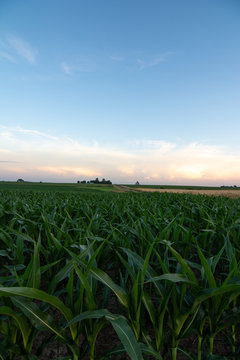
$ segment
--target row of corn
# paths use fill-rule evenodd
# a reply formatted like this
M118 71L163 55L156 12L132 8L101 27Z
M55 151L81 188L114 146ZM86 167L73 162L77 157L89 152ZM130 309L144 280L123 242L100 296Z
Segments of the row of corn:
M113 194L90 193L78 195L60 193L2 192L0 196L0 360L21 359L32 360L43 359L46 349L52 344L61 349L54 359L115 359L128 356L132 360L149 359L229 359L236 360L240 358L240 218L240 201L224 198L175 194ZM103 351L98 339L107 334L108 349ZM117 335L118 341L110 339L113 333ZM109 325L113 329L108 335Z

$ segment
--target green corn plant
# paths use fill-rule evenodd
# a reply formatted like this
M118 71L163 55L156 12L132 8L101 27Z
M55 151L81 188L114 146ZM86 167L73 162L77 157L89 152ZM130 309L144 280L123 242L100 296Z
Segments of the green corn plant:
M146 275L149 270L148 267L150 259L156 240L149 246L148 252L144 260L140 257L138 257L132 252L127 249L123 248L122 250L128 255L128 264L119 253L119 256L125 266L127 272L131 281L129 285L129 289L125 288L125 292L127 289L128 295L128 305L126 309L128 313L128 317L137 339L138 341L140 338L143 324L141 324L143 318L143 301L145 292L144 291L144 283ZM122 284L123 287L123 281Z
M212 355L213 353L214 338L218 332L228 327L230 322L232 321L234 326L236 319L234 313L227 315L228 319L228 323L224 321L225 313L231 310L231 306L239 295L240 285L239 277L236 277L236 270L239 275L239 270L237 270L237 266L235 261L233 261L232 269L222 282L218 283L214 277L214 272L223 253L225 246L208 262L198 245L197 246L198 253L201 264L201 272L204 280L199 285L201 289L194 301L194 306L201 303L201 320L198 325L198 359L201 359L202 349L202 343L207 337L209 342L209 354ZM207 333L204 334L205 328L206 320L208 323L208 328Z
M170 352L172 356L178 356L178 351L182 351L181 343L183 338L188 337L190 331L195 331L198 338L198 359L202 357L203 343L207 344L209 354L213 348L215 336L220 332L228 338L233 353L228 355L234 360L238 358L239 328L238 315L239 301L238 291L239 261L239 200L201 196L170 194L99 194L82 193L78 194L17 192L13 193L0 193L0 286L6 288L43 289L70 309L72 318L82 314L108 308L108 293L113 291L120 303L119 312L126 314L127 320L139 342L143 353L160 359ZM57 307L44 300L9 294L1 297L1 306L9 307L28 322L35 333L43 329L64 343L66 341L73 346L73 352L67 344L70 353L82 351L79 357L88 354L95 357L95 345L98 334L108 321L105 316L80 318L74 325L76 334L74 340L70 329L64 329L68 322L62 313L58 322L53 321ZM0 331L6 337L11 333L12 350L25 352L20 326L10 315L2 314ZM145 271L143 267L150 247L156 238L160 240L167 239L171 244L158 243L154 245ZM18 343L22 345L21 349L16 350L14 333ZM79 343L80 333L85 340ZM191 269L198 282L193 280ZM215 357L216 353L205 355ZM29 334L29 344L33 333ZM169 336L165 335L167 327ZM94 254L100 246L100 251Z
M15 313L14 305L11 301L7 301L3 299L2 302L2 306L0 306L0 314L5 317L5 322L2 321L2 330L4 338L7 342L10 354L11 354L11 348L20 356L24 359L27 359L27 356L30 356L33 343L34 337L37 333L35 329L24 315L20 313ZM25 271L23 276L19 276L17 273L19 267L14 266L12 270L12 274L7 282L3 277L3 283L9 286L16 285L22 285L23 279L25 277L30 286L37 288L40 286L40 271L39 252L40 238L37 243L34 241L34 254L30 263ZM19 342L19 333L23 334L22 335L23 343ZM23 265L20 269L21 270L26 268Z
M73 358L75 360L82 358L78 342L77 333L77 327L74 321L71 321L76 318L72 315L72 311L68 308L56 297L52 295L49 295L40 290L32 288L14 287L16 288L8 288L0 287L0 295L10 297L14 305L18 307L29 319L33 319L35 323L53 333L58 337L60 341L64 342L72 352ZM104 311L104 316L97 315L99 310L88 311L87 319L89 320L94 318L104 320L95 324L93 332L91 332L92 337L91 340L94 345L94 336L96 337L98 333L106 322L110 320L125 348L131 357L133 359L142 358L137 355L141 354L140 349L130 329L124 319L120 317L119 320L117 316L106 314ZM47 304L51 305L59 310L69 324L72 340L68 339L66 331L58 327L50 316L46 314L32 301L25 300L25 298L40 300ZM81 279L87 291L90 291L89 285L80 270L76 268L77 274ZM88 295L92 302L93 307L95 306L91 291ZM94 359L94 352L90 348L90 355L91 359ZM93 273L99 275L99 271L97 269L93 269ZM23 299L19 299L19 297L23 297ZM77 321L81 320L79 317Z
M99 269L91 269L91 272L94 277L114 292L120 302L125 308L127 312L127 317L138 341L142 338L146 341L146 345L141 344L142 351L147 354L154 355L156 358L161 359L161 354L155 350L148 340L146 330L144 330L143 313L144 307L144 303L147 304L146 307L150 308L150 298L144 288L145 283L144 279L153 276L154 272L149 265L150 256L154 247L154 242L150 247L145 260L131 251L125 248L121 249L128 255L128 262L122 257L120 253L118 254L125 267L131 282L128 289L124 284L126 279L123 279L120 286L116 284L106 273ZM167 300L166 300L164 312L166 309ZM139 269L135 272L133 268ZM161 344L162 339L158 340Z
M139 287L139 282L144 284L143 280L140 282L140 277L139 272L135 280L135 285L133 288L132 293L128 295L126 291L121 287L114 282L103 270L93 267L89 267L86 262L82 259L73 255L73 257L78 265L78 267L85 268L85 273L88 272L91 277L101 283L105 286L112 290L117 297L120 303L125 307L128 312L128 318L133 329L137 340L139 340L140 334L140 321L141 315L140 317L141 312L140 312L142 300L142 292L138 293L139 289L137 289L137 284ZM147 268L146 264L148 263L151 251L149 251L149 255L143 268L143 273L145 273ZM134 303L132 309L131 299L131 295L133 295L132 299L133 299ZM83 274L81 274L78 269L77 274L81 278ZM82 319L81 314L77 319L79 321ZM95 310L97 315L98 310ZM133 313L136 309L136 314ZM108 321L110 319L105 317ZM137 301L135 300L137 296ZM113 327L115 325L112 323ZM144 275L142 275L144 279Z
M87 311L90 314L98 312L98 307L96 301L96 296L98 288L99 278L106 286L106 282L109 286L109 280L106 274L95 266L97 265L96 260L97 257L105 245L104 242L93 252L93 244L84 248L80 255L76 255L70 250L66 249L67 252L72 258L53 280L49 290L53 293L58 283L68 277L68 282L66 287L70 300L69 306L71 307L73 314L81 314ZM88 343L90 358L94 360L95 352L95 345L97 337L99 333L109 320L106 317L90 316L78 321L77 326L77 332L80 336L83 332ZM76 286L74 286L74 272L78 279L79 288L76 294Z
M69 250L67 250L72 257L71 266L68 265L67 271L64 276L69 272L71 268L74 270L79 282L79 287L78 294L74 294L75 288L73 286L73 277L69 279L67 287L72 301L72 307L75 315L83 313L87 311L93 312L93 311L97 312L98 306L96 302L96 295L98 290L99 278L100 276L102 280L106 279L101 275L106 274L96 267L96 257L105 244L103 242L100 247L92 254L88 253L87 249L79 256L77 256ZM85 319L85 321L78 321L77 328L79 333L84 332L87 340L91 359L94 358L96 340L99 333L106 324L106 318L102 317L90 317ZM89 261L86 261L86 257L88 257L90 256ZM73 299L77 299L74 302Z
M2 346L1 353L9 354L10 358L13 358L14 355L18 355L21 359L25 360L31 352L34 336L36 333L31 326L31 325L24 316L20 313L16 313L10 306L6 306L2 305L0 308L0 332L4 339ZM22 342L19 339L19 334L21 334ZM3 350L5 345L5 351Z
M104 309L97 309L99 310L88 312L83 313L75 317L69 324L70 325L83 320L92 318L96 319L103 318L110 322L116 332L124 347L126 351L129 355L132 360L143 360L143 359L140 347L136 340L134 335L126 320L123 316L119 315L111 314L108 310Z
M239 276L240 270L240 261L237 260L236 251L237 250L233 247L231 242L229 238L229 234L228 233L225 237L225 246L226 256L229 264L228 273L232 275L230 280L231 284L233 279L236 283L236 281ZM237 329L240 328L240 321L236 323L231 324L231 336L230 338L227 332L225 332L226 336L230 342L232 349L232 353L235 354L237 351ZM234 298L231 304L231 311L236 312L238 308L239 300L240 299ZM234 355L233 355L233 360L234 360L238 357ZM237 318L233 316L233 320Z
M236 309L236 302L239 295L240 284L239 267L236 261L236 257L232 251L231 261L230 263L229 272L223 281L217 281L214 276L214 272L224 250L227 245L227 254L229 254L231 243L226 243L219 253L208 262L200 248L198 246L198 252L202 267L201 272L202 270L203 282L205 279L205 287L208 286L210 292L213 288L218 294L218 296L212 295L202 303L204 310L199 335L200 344L204 337L204 326L207 320L208 324L208 330L206 335L205 333L205 338L207 337L209 341L209 355L213 354L214 339L216 334L230 326L231 320L233 347L232 345L233 354L235 351L235 345L236 340L235 335L236 324L239 322L235 312L231 312L231 308ZM199 352L201 347L199 343Z
M34 303L29 301L25 302L18 300L13 297L10 297L14 305L18 307L26 316L30 320L34 319L34 326L38 325L38 327L42 326L49 331L53 332L61 341L68 342L69 349L72 351L75 357L78 351L75 349L78 347L67 340L66 335L62 335L62 333L57 327L53 320L49 317L50 316L46 317L44 312L40 309ZM34 254L26 270L22 276L19 276L15 273L19 288L15 288L15 290L21 289L28 294L30 290L29 289L33 290L39 288L40 282L41 271L39 258L40 238L37 244L34 241ZM62 306L62 312L65 316L65 317L68 322L71 318L66 318L66 315L70 316L71 312L66 307ZM50 304L55 306L60 304L57 297L52 297ZM43 301L43 305L47 303L46 298L46 294L42 292L40 294L40 298L36 298ZM72 338L74 343L75 338L75 334L72 328L71 330ZM25 288L21 287L25 283L28 287ZM24 296L22 293L20 295Z
M143 348L148 351L154 352L155 356L161 356L159 351L163 344L163 328L158 332L158 336L156 336L156 344L157 351L154 350L154 347L149 337L145 322L144 308L145 308L153 324L155 330L155 334L157 334L155 316L155 311L150 294L145 285L149 278L153 278L156 274L149 263L151 253L154 248L154 243L149 249L148 255L145 260L135 253L128 249L124 248L122 250L128 255L128 262L119 254L120 259L125 266L128 277L130 277L131 281L129 285L129 290L124 284L128 278L124 278L122 281L122 286L129 294L128 312L133 328L137 325L139 326L135 330L138 340L142 336L147 345ZM169 298L168 296L164 297L161 287L156 284L156 290L164 300L165 304L164 308L166 309L166 305Z
M73 317L71 310L67 307L56 297L48 294L40 290L32 288L24 287L0 287L0 296L6 297L10 297L13 301L14 305L18 306L31 321L32 317L36 323L37 322L45 328L52 332L58 337L60 341L66 342L66 344L71 351L73 355L73 359L79 359L79 350L75 341L77 333L74 325L70 326L70 329L72 340L68 339L66 334L63 333L53 321L51 317L47 317L45 313L32 301L26 301L17 299L17 297L21 297L26 298L42 301L46 304L52 305L56 309L63 315L67 323L71 321Z
M171 355L173 360L177 359L177 353L180 341L192 330L192 325L197 314L200 305L197 303L194 304L192 297L192 293L196 292L198 288L198 282L194 274L188 265L184 260L179 253L174 250L169 243L165 241L164 243L167 247L163 260L159 254L155 251L156 256L162 272L162 275L160 275L149 278L147 282L152 282L161 288L161 292L157 292L158 309L157 316L155 315L153 306L149 307L148 313L149 312L151 320L154 324L155 336L158 341L156 343L156 351L160 350L159 346L164 339L164 331L167 325L167 323L171 330L171 341L166 343L168 349L171 349ZM177 260L179 265L176 266L177 273L170 273L170 259L168 256L168 248Z

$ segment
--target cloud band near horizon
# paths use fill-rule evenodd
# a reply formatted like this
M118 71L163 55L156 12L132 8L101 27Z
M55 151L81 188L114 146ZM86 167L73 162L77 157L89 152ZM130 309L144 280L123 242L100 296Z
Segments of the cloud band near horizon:
M155 184L232 185L240 182L240 153L239 149L232 153L229 148L196 142L185 144L180 144L158 140L135 140L120 146L101 144L95 141L87 144L71 138L55 136L36 130L24 129L19 127L13 128L0 126L0 166L1 180L15 180L19 177L29 181L75 182L78 180L89 179L97 177L102 177L110 179L115 183L135 183L138 179L139 183Z

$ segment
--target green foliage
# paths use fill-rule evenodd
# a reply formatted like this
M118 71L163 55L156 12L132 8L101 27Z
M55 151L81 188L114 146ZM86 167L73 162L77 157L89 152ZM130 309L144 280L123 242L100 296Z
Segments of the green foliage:
M34 339L42 333L48 334L47 341L64 344L69 354L68 359L98 359L98 336L110 322L119 339L119 343L101 358L107 359L127 352L131 359L151 358L176 360L180 353L188 359L221 359L227 358L235 360L239 358L239 340L240 318L239 314L240 276L240 200L191 195L146 193L112 193L107 190L94 191L94 185L86 186L87 191L78 190L84 185L69 185L68 190L51 192L51 184L46 192L40 192L41 183L36 192L28 191L30 185L26 182L15 184L20 188L25 187L25 191L0 191L0 337L0 359L37 359L45 345L44 340L37 350L33 346ZM219 353L215 339L219 334L226 343L226 354ZM194 345L188 349L185 344L190 335L194 337Z

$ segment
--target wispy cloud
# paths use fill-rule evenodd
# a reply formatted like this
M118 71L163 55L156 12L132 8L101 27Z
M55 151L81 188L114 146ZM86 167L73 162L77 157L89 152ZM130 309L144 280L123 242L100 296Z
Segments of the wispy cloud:
M145 151L150 151L154 150L162 153L162 154L167 152L171 150L176 147L176 144L173 143L160 140L136 140L131 142L133 146L135 146L137 151L141 151L141 149Z
M74 59L71 61L63 61L59 64L64 73L68 75L75 75L81 73L89 73L94 71L98 68L99 64L98 65L99 60L93 59L95 58L91 56L88 56L84 57L78 57Z
M111 60L119 62L122 62L126 59L124 57L120 55L114 54L115 55L111 55L110 58Z
M23 176L30 180L72 181L92 177L103 177L108 178L117 183L135 183L138 179L141 183L178 184L194 184L211 185L238 184L240 177L240 149L236 149L234 153L229 148L196 142L181 144L159 140L138 140L118 146L101 144L95 141L88 143L71 138L50 134L36 130L19 128L0 127L0 141L1 145L0 156L3 160L0 164L0 169L6 180L18 178ZM17 161L18 165L10 162Z
M8 53L3 51L0 51L0 59L4 59L9 61L13 63L16 63L16 61L14 57Z
M38 51L31 46L27 41L17 35L8 34L6 38L7 40L8 45L10 48L12 50L19 56L25 59L28 63L33 64L35 64L36 60L36 56L38 52Z
M58 140L58 138L54 136L35 130L33 130L23 129L19 127L14 130L15 131L23 134L27 134L29 135L42 137L53 140Z
M0 160L0 163L19 163L19 161L9 160ZM1 150L0 149L0 151L1 151Z
M174 54L173 52L166 52L162 54L159 54L161 55L155 57L148 60L145 60L138 58L137 61L139 65L139 70L143 70L147 68L153 67L161 63L166 61L168 57Z
M133 51L126 56L122 56L122 55L118 53L106 54L98 54L98 56L91 54L87 54L80 56L76 56L70 59L66 59L59 64L63 72L67 75L76 75L80 73L88 73L98 71L102 71L110 68L114 65L114 69L123 69L126 71L142 71L148 68L156 66L166 61L170 57L175 53L169 51L153 57L145 56L139 57L136 59L138 52Z
M60 65L62 69L65 73L65 74L70 75L71 73L71 66L69 65L65 62L61 62L61 64Z

